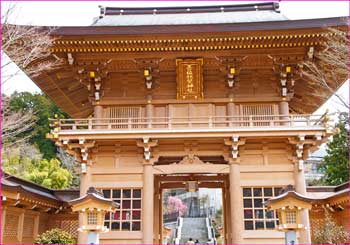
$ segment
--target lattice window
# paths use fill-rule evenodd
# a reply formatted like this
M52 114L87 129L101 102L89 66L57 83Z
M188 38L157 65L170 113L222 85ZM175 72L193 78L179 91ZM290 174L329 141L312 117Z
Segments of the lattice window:
M11 238L16 238L18 234L18 227L19 215L13 214L8 213L7 215L6 213L6 222L4 226L4 232L3 236Z
M96 212L88 212L87 217L87 224L90 225L97 225L98 215Z
M120 204L120 208L116 212L112 213L113 212L106 213L105 218L105 226L113 231L120 231L118 230L127 231L137 231L141 230L141 189L108 189L103 191L104 197L109 198L116 202Z
M296 222L296 218L297 214L295 210L287 210L286 212L285 210L286 218L286 223L289 224L295 224Z
M58 219L53 219L55 220L50 219L49 224L49 229L56 228L61 228L61 221Z
M132 128L140 128L147 127L142 124L146 122L142 119L144 116L144 108L140 106L135 106L131 107L109 107L104 110L104 117L107 118L112 118L114 119L109 121L112 123L112 128L128 128L128 124L131 120L132 125L133 124Z
M274 119L273 115L275 114L274 109L274 105L272 104L261 104L259 105L240 105L240 113L243 118L244 121L248 121L248 122L243 123L245 127L246 126L268 126L270 125L270 121ZM252 121L250 122L249 122L250 119Z
M24 217L23 233L23 237L33 237L34 227L35 218L30 216Z
M62 229L71 235L72 237L77 238L78 234L79 222L78 220L62 220L61 225L61 229Z
M278 219L276 211L267 210L263 203L272 197L279 195L281 188L279 187L244 187L243 190L243 196L244 218L245 230L263 230L274 229L278 224Z

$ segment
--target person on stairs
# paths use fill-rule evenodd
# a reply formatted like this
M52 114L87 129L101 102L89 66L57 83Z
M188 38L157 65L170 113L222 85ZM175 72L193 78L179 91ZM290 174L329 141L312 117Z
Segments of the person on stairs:
M188 238L190 239L186 242L186 245L194 245L195 244L192 238Z

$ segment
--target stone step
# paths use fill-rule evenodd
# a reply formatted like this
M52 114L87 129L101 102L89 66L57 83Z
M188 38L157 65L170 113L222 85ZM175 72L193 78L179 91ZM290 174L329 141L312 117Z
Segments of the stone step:
M206 244L208 238L206 225L205 218L184 218L183 220L183 224L181 232L181 237L180 244L186 244L190 237L193 241L198 240L200 245L201 244Z

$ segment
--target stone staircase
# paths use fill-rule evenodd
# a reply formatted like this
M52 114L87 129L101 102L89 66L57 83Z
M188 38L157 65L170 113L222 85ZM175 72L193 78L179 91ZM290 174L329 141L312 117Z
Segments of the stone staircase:
M208 240L208 237L206 225L205 218L183 218L183 224L181 232L181 237L180 244L186 244L189 238L192 238L194 242L197 239L199 242L199 244L206 244Z

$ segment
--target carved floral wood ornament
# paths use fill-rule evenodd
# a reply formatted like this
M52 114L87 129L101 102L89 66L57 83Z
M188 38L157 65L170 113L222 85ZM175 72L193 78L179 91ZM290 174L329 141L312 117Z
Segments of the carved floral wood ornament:
M176 163L171 163L173 164L180 165L197 164L212 164L208 162L203 162L199 157L192 154L190 154L188 155L183 157L183 158L180 162Z
M203 72L202 68L203 64L203 58L197 59L176 59L177 75L177 99L181 100L192 99L203 99Z

